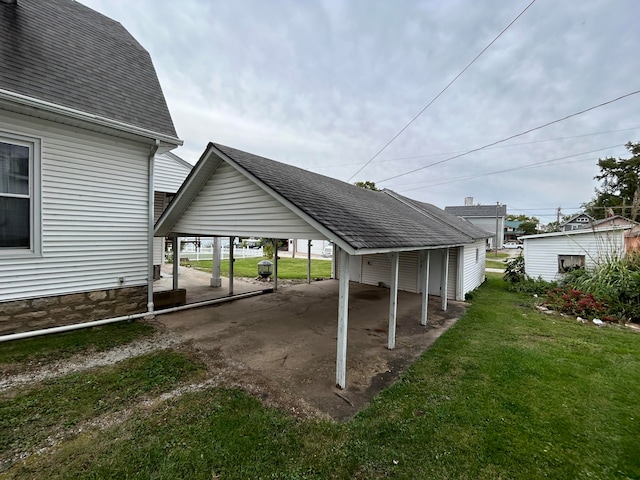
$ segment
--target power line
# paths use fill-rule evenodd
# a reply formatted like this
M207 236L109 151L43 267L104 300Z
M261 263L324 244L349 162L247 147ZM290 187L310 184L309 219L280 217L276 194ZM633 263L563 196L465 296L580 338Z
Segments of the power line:
M461 181L470 180L486 176L526 169L548 166L555 166L566 163L572 163L577 160L570 162L556 163L552 163L571 158L614 148L623 147L625 144L619 144L593 150L542 161L496 171L489 172L450 179L442 182L432 183L424 185L425 182L417 182L423 184L422 186L409 189L401 189L400 191L405 192L410 191L453 183ZM586 161L592 159L581 159L577 161Z
M423 112L437 100L459 77L463 75L465 71L473 65L479 57L495 43L530 7L534 4L536 0L532 0L530 4L517 16L482 50L474 57L472 61L463 68L439 93L394 136L370 159L349 178L346 182L351 182L351 180L365 168L381 153L407 129L411 124L421 116Z
M465 152L422 167L417 168L410 171L380 180L375 183L382 183L397 178L437 165L450 161L493 146L527 134L532 132L588 112L600 107L605 106L633 95L640 93L640 89L588 108L544 124L527 130L517 134L512 135L508 137Z

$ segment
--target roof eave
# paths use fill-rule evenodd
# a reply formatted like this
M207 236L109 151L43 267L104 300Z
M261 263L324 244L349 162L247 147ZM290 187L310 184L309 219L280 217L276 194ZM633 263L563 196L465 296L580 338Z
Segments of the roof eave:
M44 111L54 114L93 124L136 136L157 140L174 148L185 143L177 137L153 131L140 127L104 117L38 99L6 90L0 88L0 101L9 102Z

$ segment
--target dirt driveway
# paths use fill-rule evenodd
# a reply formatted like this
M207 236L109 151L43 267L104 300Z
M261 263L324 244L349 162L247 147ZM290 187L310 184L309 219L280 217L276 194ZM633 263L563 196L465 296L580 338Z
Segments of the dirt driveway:
M396 348L392 351L386 349L389 293L388 289L352 283L350 287L349 323L347 349L347 389L341 390L335 387L338 281L326 280L313 283L288 286L272 293L223 304L159 316L156 320L172 332L191 342L213 369L225 369L227 379L257 395L266 403L285 408L295 414L329 416L338 420L348 419L369 403L372 397L395 380L399 374L461 316L465 308L465 303L449 302L448 312L441 312L439 297L430 297L429 327L419 325L421 296L399 291Z

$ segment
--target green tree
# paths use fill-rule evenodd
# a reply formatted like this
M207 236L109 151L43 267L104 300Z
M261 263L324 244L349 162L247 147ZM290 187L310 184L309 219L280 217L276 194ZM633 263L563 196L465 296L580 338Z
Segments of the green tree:
M375 182L371 181L359 181L354 183L354 185L362 188L374 191L381 191L376 186Z
M532 235L538 233L538 222L528 221L524 221L519 225L518 229L527 235Z
M605 218L610 211L637 221L640 219L640 142L636 143L628 142L626 146L632 156L627 159L609 157L597 160L601 173L593 178L601 182L601 187L596 189L594 198L583 205L587 213L597 219Z

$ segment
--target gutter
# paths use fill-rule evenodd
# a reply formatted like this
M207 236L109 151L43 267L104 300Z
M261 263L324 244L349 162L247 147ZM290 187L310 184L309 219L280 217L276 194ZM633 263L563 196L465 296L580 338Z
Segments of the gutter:
M148 291L147 300L147 309L150 314L154 311L153 294L153 270L154 264L153 262L154 232L154 169L155 155L160 145L160 140L156 139L155 144L151 147L150 151L148 169L148 233L147 238L148 242L147 257L148 261L147 270L147 287Z
M134 320L151 316L176 312L188 309L223 303L235 300L274 292L272 288L258 291L251 292L210 300L159 310L151 314L147 312L117 317L82 323L31 331L0 336L0 343L15 340L23 339L51 334L60 333L114 323Z
M88 113L75 109L56 104L13 92L4 89L0 89L0 100L10 101L19 104L76 119L136 135L154 139L177 146L183 145L184 142L178 138L170 135L163 134L122 122L104 117Z

